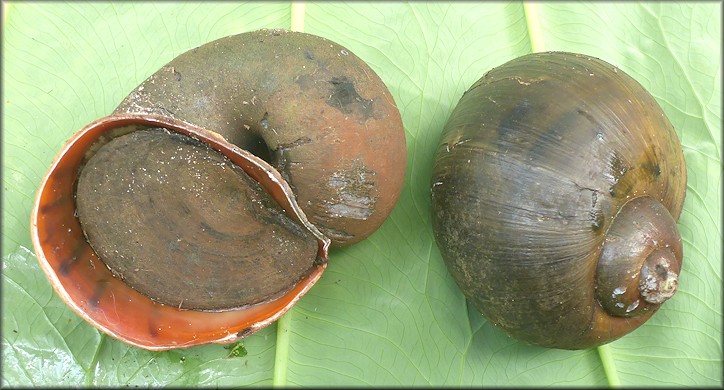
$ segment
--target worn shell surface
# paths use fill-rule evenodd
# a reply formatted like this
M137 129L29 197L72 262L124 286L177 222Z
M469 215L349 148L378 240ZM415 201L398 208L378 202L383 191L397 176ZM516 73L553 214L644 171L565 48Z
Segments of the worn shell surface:
M676 289L683 253L676 222L681 212L686 188L686 171L681 147L674 129L653 97L635 80L616 67L593 57L570 53L552 52L525 55L491 70L465 92L445 126L435 157L432 180L432 219L435 238L448 269L470 301L494 324L524 342L551 347L571 349L587 348L615 340L645 322Z
M406 167L406 148L404 130L399 112L389 91L377 74L361 59L345 48L333 42L314 35L283 30L261 30L222 38L181 54L148 78L125 98L114 113L153 113L180 119L217 132L231 142L263 157L273 165L289 183L308 219L337 245L349 245L367 237L378 228L390 213L401 191Z

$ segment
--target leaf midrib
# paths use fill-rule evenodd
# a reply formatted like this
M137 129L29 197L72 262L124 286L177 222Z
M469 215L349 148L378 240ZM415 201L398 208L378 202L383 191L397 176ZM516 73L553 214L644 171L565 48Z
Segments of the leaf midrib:
M523 4L524 17L532 52L540 52L545 50L545 48L540 20L539 8L540 4L536 2L525 1ZM596 348L603 367L604 373L610 387L620 387L621 385L612 351L609 345L605 344Z
M276 347L272 381L274 386L287 386L288 355L290 340L292 308L277 321ZM545 50L538 8L540 4L526 1L522 5L532 52L540 52ZM607 344L596 348L602 364L609 386L614 387L620 387L620 381L611 349ZM291 20L290 27L291 31L304 32L305 6L304 1L292 0L290 6Z
M289 356L289 350L291 327L291 317L294 307L291 307L277 322L277 329L276 340L275 357L273 365L272 386L287 386L287 376ZM305 10L305 2L298 0L294 0L290 2L290 12L291 16L290 27L290 31L300 32L304 32Z

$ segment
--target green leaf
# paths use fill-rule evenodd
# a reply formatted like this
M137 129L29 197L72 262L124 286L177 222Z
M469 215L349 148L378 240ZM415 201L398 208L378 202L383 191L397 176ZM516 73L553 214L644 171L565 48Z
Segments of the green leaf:
M440 385L647 386L722 386L721 73L721 3L455 3L293 3L285 2L155 3L13 2L3 14L2 386L92 385L117 386L365 385ZM369 240L332 253L329 266L319 283L278 323L244 339L243 345L249 354L231 359L221 344L155 353L129 346L102 334L81 319L53 291L30 250L29 217L39 183L63 143L86 123L110 113L126 94L157 69L180 53L220 37L266 27L290 28L296 28L337 41L369 63L388 85L402 114L407 136L408 160L405 188L391 217ZM469 306L445 268L431 234L429 188L432 158L442 128L462 93L487 70L533 50L565 50L593 55L618 66L639 81L654 95L678 131L687 161L688 191L679 226L684 242L685 261L678 294L641 328L599 350L563 351L527 346L506 336Z

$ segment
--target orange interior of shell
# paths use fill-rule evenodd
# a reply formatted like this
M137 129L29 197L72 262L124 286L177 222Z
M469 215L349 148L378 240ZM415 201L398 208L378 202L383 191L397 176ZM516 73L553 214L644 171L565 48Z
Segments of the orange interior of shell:
M191 346L213 342L230 342L249 334L275 321L287 310L318 280L326 266L329 241L308 222L296 203L287 184L276 171L267 169L266 163L207 131L185 123L156 116L120 115L103 118L88 125L71 139L51 166L50 171L41 185L32 215L33 241L41 265L57 292L83 318L101 330L125 342L147 349L165 349ZM219 312L209 312L185 310L157 303L115 278L86 241L75 211L74 187L78 170L89 147L102 135L110 129L135 124L164 127L204 140L212 147L225 155L261 184L287 213L315 234L319 240L318 266L303 280L290 291L276 300L242 309Z

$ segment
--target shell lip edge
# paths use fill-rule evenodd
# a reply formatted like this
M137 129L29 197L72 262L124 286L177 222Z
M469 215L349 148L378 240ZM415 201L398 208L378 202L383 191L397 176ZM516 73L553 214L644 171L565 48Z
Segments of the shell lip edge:
M272 166L262 159L230 143L219 134L184 121L152 114L124 113L109 115L92 121L69 138L57 154L36 190L34 203L30 217L31 238L35 252L34 254L53 289L70 308L84 320L100 331L127 344L147 350L156 351L182 348L211 343L228 343L250 335L276 321L316 284L327 266L331 240L319 231L308 219L298 204L289 184ZM180 342L160 343L146 342L120 331L97 320L84 309L70 293L47 258L40 238L38 226L42 200L48 183L63 161L66 154L70 150L91 131L99 127L105 127L96 135L95 140L108 129L130 125L158 126L181 132L193 137L201 137L219 143L223 143L223 147L233 150L233 154L240 155L252 165L267 173L267 178L281 188L288 203L283 209L314 236L318 244L318 250L313 266L306 277L298 282L297 286L303 284L302 288L288 297L289 292L266 303L270 304L279 299L288 299L287 303L280 307L272 310L272 314L261 319L253 320L239 332L230 332L226 329L227 334L220 337L202 338ZM233 329L240 327L237 323L227 327ZM228 310L244 311L243 307ZM224 153L214 147L219 152Z

